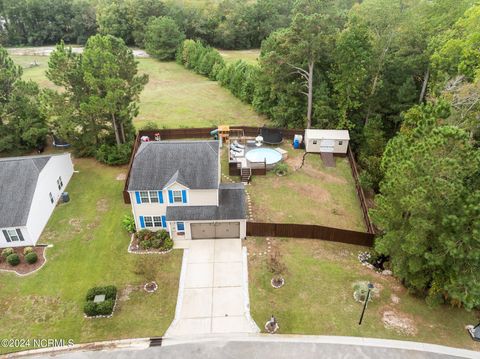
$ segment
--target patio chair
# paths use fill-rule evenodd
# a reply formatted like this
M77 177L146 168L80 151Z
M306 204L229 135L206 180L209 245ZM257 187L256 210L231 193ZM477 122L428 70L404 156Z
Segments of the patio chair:
M233 143L234 146L240 149L244 149L245 147L245 146L240 144L236 139Z

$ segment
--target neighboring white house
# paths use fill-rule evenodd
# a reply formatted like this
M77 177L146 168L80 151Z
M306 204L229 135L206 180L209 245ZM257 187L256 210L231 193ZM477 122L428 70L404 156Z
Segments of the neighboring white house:
M350 139L348 130L334 130L312 129L306 129L305 132L305 140L304 138L306 152L313 152L318 153L323 152L337 154L347 154L348 144Z
M36 244L54 209L61 195L73 174L73 166L70 153L59 155L31 156L0 159L0 248L9 247L32 246Z
M128 182L128 190L137 229L155 230L166 229L174 240L229 238L246 238L246 222L245 193L243 184L221 184L219 141L180 141L158 141L141 143L133 161Z

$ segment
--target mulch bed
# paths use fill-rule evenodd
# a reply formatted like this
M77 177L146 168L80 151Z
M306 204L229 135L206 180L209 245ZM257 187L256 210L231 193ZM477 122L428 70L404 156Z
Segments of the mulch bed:
M168 250L157 249L155 248L150 248L146 250L141 248L139 245L139 240L133 235L132 235L130 244L128 248L128 252L130 253L141 254L151 254L153 253L166 254L172 251L172 249Z
M43 246L37 246L33 248L37 255L38 259L36 263L32 264L28 264L25 260L24 256L23 251L25 247L14 247L15 252L19 255L20 259L20 263L16 266L12 266L7 263L6 259L0 256L0 270L6 270L14 272L21 275L25 275L30 273L41 267L46 261L45 256L45 251L47 247Z

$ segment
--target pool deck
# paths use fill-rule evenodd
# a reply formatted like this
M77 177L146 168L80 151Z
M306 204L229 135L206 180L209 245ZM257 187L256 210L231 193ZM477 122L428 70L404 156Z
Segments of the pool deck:
M242 168L254 168L260 165L265 166L270 169L274 167L278 163L286 158L286 151L279 148L272 148L268 146L263 145L259 147L255 146L250 146L245 144L244 154L233 158L230 157L229 160L231 162L235 162L240 163ZM251 161L247 158L247 154L251 151L258 150L260 149L266 149L274 151L278 153L281 157L276 161L270 162L265 159L261 161Z

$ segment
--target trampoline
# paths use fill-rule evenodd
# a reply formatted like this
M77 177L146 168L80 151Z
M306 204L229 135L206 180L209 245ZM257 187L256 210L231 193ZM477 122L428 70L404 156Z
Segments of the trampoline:
M267 144L276 145L277 145L283 142L283 135L281 131L282 130L277 129L262 127L260 130L260 134L263 138L263 142Z
M277 151L273 149L267 148L259 148L248 151L245 156L248 161L253 162L263 162L265 161L267 166L271 166L277 163L282 160L282 155Z

